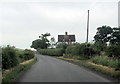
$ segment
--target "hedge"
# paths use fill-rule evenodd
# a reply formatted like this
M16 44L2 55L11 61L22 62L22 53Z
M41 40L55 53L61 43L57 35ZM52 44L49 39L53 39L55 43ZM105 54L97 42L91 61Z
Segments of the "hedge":
M56 48L61 48L65 50L68 46L66 43L60 43L58 44L57 44Z
M28 63L24 64L20 64L17 66L16 66L7 72L3 72L2 76L3 76L2 80L2 84L9 84L10 82L10 84L14 82L16 82L17 79L29 68L32 64L36 62L36 58L32 58L34 59Z
M84 43L80 44L77 44L69 46L66 48L66 55L70 55L75 56L73 55L80 56L88 58L94 55L95 53L96 55L96 51L91 47L90 48L90 44L87 44L87 45Z
M20 63L30 59L34 58L34 52L28 49L23 50L17 49L14 47L12 47L8 45L7 47L3 47L2 50L2 69L8 69L13 67Z
M28 60L34 58L34 52L28 49L25 49L24 52L24 60Z
M4 48L2 48L2 69L8 69L17 65L18 63L18 62L15 50L13 47L8 46Z
M64 52L64 49L59 48L61 49L58 48L56 49L39 49L38 51L40 54L52 56L62 56Z
M16 54L18 62L21 63L25 61L24 58L24 50L16 49Z
M110 57L118 58L119 60L120 56L120 45L111 45L107 47L106 54Z

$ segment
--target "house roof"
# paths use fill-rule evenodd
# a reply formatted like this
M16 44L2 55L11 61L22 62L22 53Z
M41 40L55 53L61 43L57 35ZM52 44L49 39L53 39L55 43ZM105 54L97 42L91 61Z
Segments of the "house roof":
M67 42L72 41L70 42L75 42L75 35L58 35L58 42Z

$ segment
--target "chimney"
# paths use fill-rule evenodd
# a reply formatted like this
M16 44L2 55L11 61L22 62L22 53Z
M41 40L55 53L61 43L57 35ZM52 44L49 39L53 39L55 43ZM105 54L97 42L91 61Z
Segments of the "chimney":
M68 32L65 32L65 35L68 35Z

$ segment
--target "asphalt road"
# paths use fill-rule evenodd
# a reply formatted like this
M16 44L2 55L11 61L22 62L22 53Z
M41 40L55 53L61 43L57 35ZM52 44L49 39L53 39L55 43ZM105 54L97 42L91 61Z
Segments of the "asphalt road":
M36 63L27 71L25 73L17 82L110 82L109 80L99 75L85 69L76 65L70 63L59 59L53 58L48 56L44 56L37 54L36 55L37 59L38 59Z

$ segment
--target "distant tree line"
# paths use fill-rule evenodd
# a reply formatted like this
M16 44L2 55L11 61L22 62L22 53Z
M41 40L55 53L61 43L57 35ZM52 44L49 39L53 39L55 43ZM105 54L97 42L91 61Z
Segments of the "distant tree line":
M96 35L94 37L94 43L87 43L89 44L84 43L80 44L81 43L76 43L72 45L68 45L64 43L56 43L54 37L53 38L52 37L50 41L46 38L51 35L49 34L51 33L41 34L41 36L39 36L39 39L33 41L31 47L32 48L39 50L40 49L46 49L50 46L52 45L51 49L52 47L53 49L53 45L57 47L55 48L60 48L64 49L64 52L63 53L71 54L76 55L80 55L82 54L80 53L84 53L81 55L87 56L85 57L89 57L88 58L94 55L101 55L104 51L109 57L113 57L118 58L120 57L120 27L118 28L114 27L116 28L112 28L109 26L101 26L103 27L98 27L97 30Z

